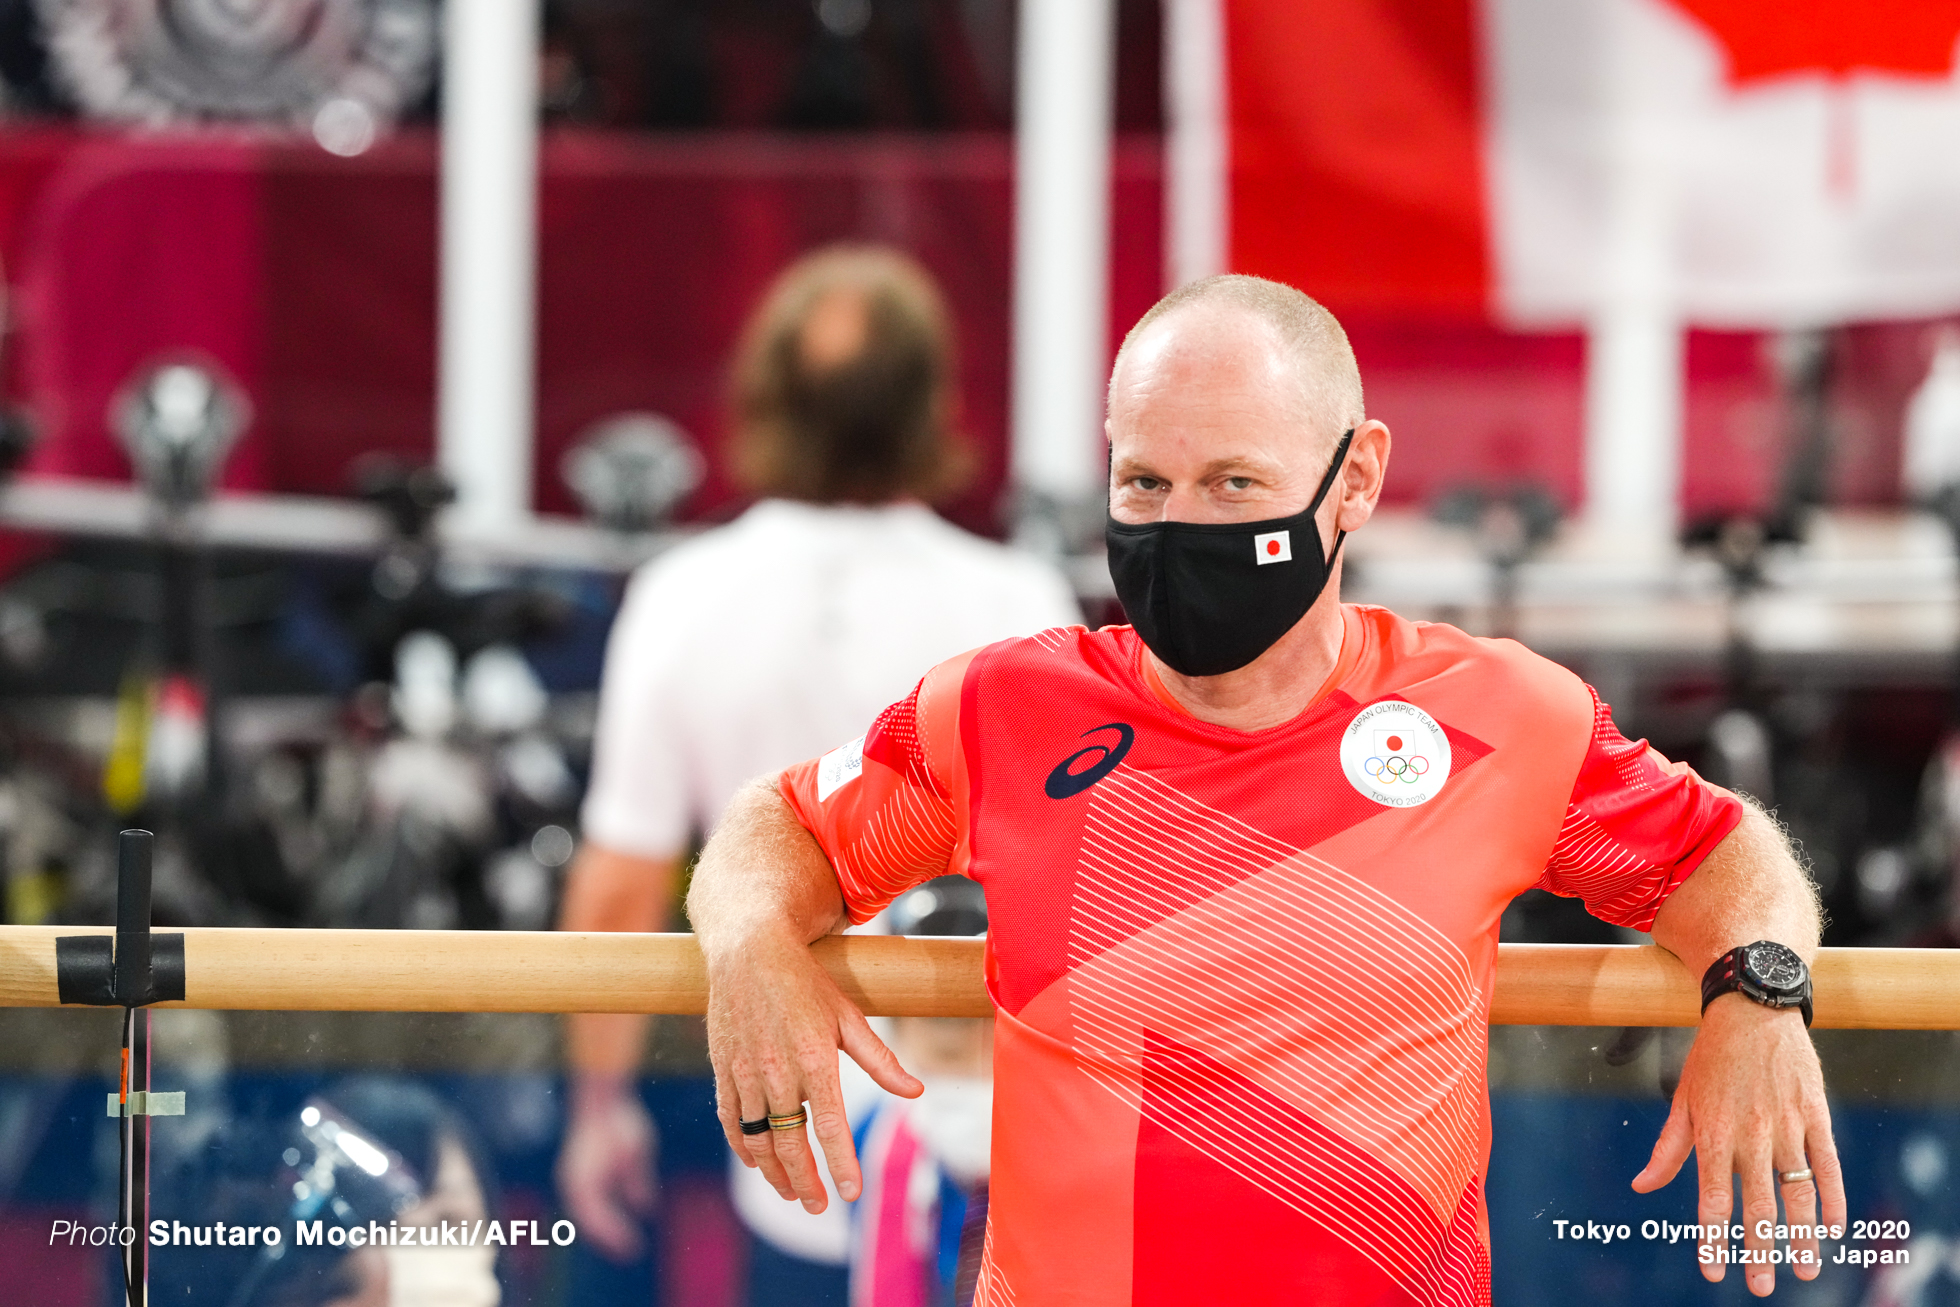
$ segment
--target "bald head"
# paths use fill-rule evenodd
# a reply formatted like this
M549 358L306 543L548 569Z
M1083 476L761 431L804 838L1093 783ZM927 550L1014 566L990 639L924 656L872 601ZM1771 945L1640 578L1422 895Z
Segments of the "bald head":
M1177 521L1218 524L1295 515L1314 501L1343 432L1356 433L1340 470L1340 482L1322 502L1326 529L1352 530L1367 520L1378 497L1389 451L1388 430L1381 422L1364 420L1360 376L1343 330L1326 310L1295 290L1256 278L1231 276L1191 284L1163 300L1130 331L1112 369L1106 428L1111 448L1110 513L1119 522Z
M1342 434L1365 419L1361 377L1347 335L1333 315L1316 301L1292 287L1248 275L1223 275L1189 283L1161 299L1131 328L1118 352L1110 377L1109 401L1112 414L1118 405L1120 389L1140 371L1151 371L1171 353L1200 354L1257 346L1265 357L1257 369L1291 392L1287 405L1312 428L1319 444L1330 446Z

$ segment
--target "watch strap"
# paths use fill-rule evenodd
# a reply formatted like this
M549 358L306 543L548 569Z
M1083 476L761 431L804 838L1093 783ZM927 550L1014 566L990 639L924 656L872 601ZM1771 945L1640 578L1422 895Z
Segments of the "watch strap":
M1752 992L1745 986L1741 972L1747 950L1755 945L1738 946L1721 955L1704 973L1701 984L1702 998L1701 1010L1704 1014L1715 998L1730 992L1739 992L1751 1000L1772 1008L1798 1007L1807 1028L1813 1023L1813 1000L1811 980L1806 966L1800 995L1778 998Z

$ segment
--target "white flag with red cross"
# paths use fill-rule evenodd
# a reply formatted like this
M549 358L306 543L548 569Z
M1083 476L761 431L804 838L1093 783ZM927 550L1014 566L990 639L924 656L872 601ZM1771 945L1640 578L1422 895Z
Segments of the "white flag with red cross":
M1169 52L1174 72L1214 60L1215 94L1174 94L1173 215L1184 214L1182 241L1214 239L1214 265L1290 281L1342 310L1488 312L1509 323L1552 326L1584 321L1615 295L1659 296L1689 322L1744 327L1931 315L1960 309L1960 0L1314 0L1171 0L1172 36L1200 34Z

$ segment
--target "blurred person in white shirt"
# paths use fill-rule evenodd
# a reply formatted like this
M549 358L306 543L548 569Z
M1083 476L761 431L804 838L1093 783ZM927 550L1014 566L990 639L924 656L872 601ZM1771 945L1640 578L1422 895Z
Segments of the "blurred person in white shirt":
M921 667L992 641L1081 620L1066 584L1052 567L949 526L925 505L960 480L965 460L950 431L954 408L951 328L942 299L924 271L904 256L874 248L837 248L805 257L781 276L749 323L734 366L735 471L762 499L738 519L660 557L633 577L609 641L581 849L565 891L561 929L655 931L673 927L681 868L692 840L713 826L727 802L746 780L828 750L905 693ZM625 1014L569 1017L572 1113L558 1167L559 1188L582 1237L617 1262L638 1255L654 1200L655 1129L634 1087L649 1019ZM731 1158L732 1200L751 1233L750 1302L845 1303L849 1221L841 1201L812 1216ZM866 1110L881 1092L847 1060L859 1083L854 1112Z

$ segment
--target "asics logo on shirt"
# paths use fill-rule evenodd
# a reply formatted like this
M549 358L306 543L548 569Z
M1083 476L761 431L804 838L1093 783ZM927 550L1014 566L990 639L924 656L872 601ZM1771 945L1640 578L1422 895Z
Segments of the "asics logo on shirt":
M1096 727L1083 733L1082 739L1112 730L1119 735L1114 743L1093 743L1066 758L1049 773L1044 785L1044 792L1052 799L1065 799L1081 793L1107 776L1118 766L1129 751L1134 741L1134 729L1127 724L1116 722ZM1093 755L1093 759L1085 765L1077 765Z

